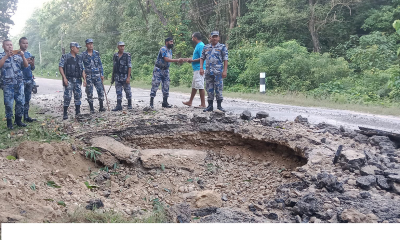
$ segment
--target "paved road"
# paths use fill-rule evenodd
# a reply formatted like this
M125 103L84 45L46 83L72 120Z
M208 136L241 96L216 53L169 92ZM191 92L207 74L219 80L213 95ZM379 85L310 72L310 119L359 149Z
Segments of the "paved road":
M310 107L303 107L287 105L274 104L236 99L225 98L223 104L224 108L229 111L239 114L245 110L250 110L254 116L259 111L266 111L273 117L278 120L288 120L292 121L299 115L308 118L309 122L313 124L324 122L338 126L342 125L347 128L352 129L356 129L360 126L373 128L400 133L400 118L391 116L367 114L344 110L338 110ZM63 88L60 80L56 80L37 78L36 81L39 86L38 94L34 95L34 99L33 103L40 103L43 98L54 101L62 102ZM149 103L149 89L144 89L132 88L134 103L145 106ZM181 107L186 107L181 102L188 100L190 94L170 93L169 103ZM108 98L111 103L111 107L115 107L116 97L115 89L113 86L110 92ZM155 108L161 108L162 96L160 90L155 100ZM195 99L193 106L198 106L200 102L198 95ZM83 100L82 103L87 106L87 102ZM83 93L83 99L87 96ZM95 107L98 103L95 100ZM108 85L105 90L108 91ZM94 93L95 98L98 95ZM126 104L126 99L123 103ZM198 109L194 111L200 111Z

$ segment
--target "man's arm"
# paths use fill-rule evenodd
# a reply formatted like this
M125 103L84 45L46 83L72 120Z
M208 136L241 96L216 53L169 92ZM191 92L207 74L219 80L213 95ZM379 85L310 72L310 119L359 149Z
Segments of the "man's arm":
M10 56L8 52L6 52L6 54L2 59L1 57L0 64L0 68L2 68L4 66L5 62L11 55Z
M99 56L99 66L101 67L99 67L101 75L101 80L104 81L104 72L102 63L100 55Z
M68 81L66 77L64 72L63 67L60 67L59 65L59 71L62 77L63 84L66 88L68 85Z
M226 78L227 77L228 61L228 51L226 47L227 46L224 46L221 52L222 52L222 55L223 59L222 59L224 62L224 69L222 74L222 78Z
M126 82L128 84L130 84L131 68L132 67L129 67L128 72L128 76Z
M115 55L113 58L113 67L112 74L111 83L112 85L115 81L114 79L115 65Z
M181 58L177 59L173 59L166 57L162 58L165 60L163 61L170 62L183 62L183 59Z
M25 57L25 53L22 51L20 51L20 56L22 57L23 63L24 68L27 68L29 65L27 59Z
M202 53L200 59L200 75L202 76L204 75L204 71L203 67L204 65L204 61L206 58L205 54L205 50L203 47Z
M31 71L34 71L35 69L35 59L34 58L30 58L31 60L31 64L30 62L31 67Z

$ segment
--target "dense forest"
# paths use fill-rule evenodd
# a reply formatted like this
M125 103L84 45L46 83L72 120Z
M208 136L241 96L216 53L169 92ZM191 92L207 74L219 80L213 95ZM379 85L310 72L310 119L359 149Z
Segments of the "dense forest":
M33 14L21 35L15 36L14 40L26 35L30 42L30 51L39 58L39 46L41 50L41 68L56 73L60 56L64 47L68 53L69 42L76 41L83 45L86 38L95 39L95 47L101 54L107 78L111 73L111 60L118 41L125 41L126 50L132 54L133 69L132 74L134 80L150 82L154 62L165 37L171 36L175 38L174 57L190 57L194 48L191 39L191 34L198 31L207 37L212 30L219 30L221 34L221 42L227 44L229 49L229 61L228 76L225 80L225 87L231 91L252 92L257 91L259 82L259 72L267 72L267 91L280 92L300 92L316 98L326 98L339 102L391 104L400 98L400 74L397 52L400 42L400 37L393 25L394 20L400 19L400 0L67 0L54 0L47 3ZM191 66L187 64L173 64L171 71L172 86L190 85L192 78Z

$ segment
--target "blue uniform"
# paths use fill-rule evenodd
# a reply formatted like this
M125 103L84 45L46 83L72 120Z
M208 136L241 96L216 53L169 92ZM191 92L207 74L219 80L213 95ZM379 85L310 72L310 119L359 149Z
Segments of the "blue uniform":
M82 78L81 73L85 70L82 59L82 56L78 55L74 58L70 53L62 55L59 63L59 67L64 67L64 72L67 78L68 82L68 87L64 86L64 106L67 107L70 105L71 98L73 93L74 99L75 105L81 105L81 101L82 93L81 88L82 82ZM68 64L69 60L71 64Z
M35 66L33 66L29 65L28 67L23 70L24 90L25 100L24 109L24 113L25 115L28 114L30 106L29 101L30 103L31 98L32 90L35 84L34 79L33 81L33 76L32 72L35 68ZM30 53L26 51L25 54L24 53L26 59L31 58L31 54Z
M169 73L170 62L166 62L163 57L167 57L171 59L172 59L172 50L167 48L166 46L163 46L160 50L157 57L153 71L152 86L150 96L154 98L161 82L162 84L162 89L163 97L169 97L170 78Z
M8 58L2 68L0 69L3 82L3 87L4 99L6 118L11 120L13 116L13 111L14 99L16 103L15 108L15 114L18 118L23 116L25 100L24 92L24 88L23 75L22 70L24 69L22 56L18 55L13 56ZM0 59L4 58L6 54L5 52L0 53Z
M117 97L117 100L122 100L122 92L124 89L126 96L128 100L132 99L132 95L131 88L130 84L126 83L126 81L128 77L129 70L132 66L130 53L126 52L125 51L121 57L120 58L118 53L115 53L113 59L113 64L114 78Z
M206 61L207 61L205 74L206 88L208 95L208 100L214 100L214 91L217 100L222 100L223 98L222 94L223 90L223 81L222 77L223 67L223 62L228 60L228 51L225 45L218 42L215 46L208 44L204 46L201 58Z
M93 50L93 51L92 55L89 55L87 51L82 52L83 64L85 69L86 77L86 81L87 85L85 90L87 95L88 101L89 103L93 103L93 86L97 89L98 99L102 101L104 100L104 90L103 85L101 80L101 76L104 76L102 62L98 51Z

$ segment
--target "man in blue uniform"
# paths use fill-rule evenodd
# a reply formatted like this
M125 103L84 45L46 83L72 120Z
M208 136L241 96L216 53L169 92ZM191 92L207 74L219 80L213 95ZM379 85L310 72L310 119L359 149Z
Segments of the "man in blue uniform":
M81 88L83 77L83 84L86 88L86 77L83 64L82 57L78 54L81 47L77 42L70 42L70 53L62 55L59 64L59 70L63 80L64 92L64 109L63 118L64 120L68 119L68 108L73 94L74 94L75 110L76 115L80 115L80 109L82 93Z
M205 68L205 60L203 65L201 67L200 64L200 59L204 47L204 43L202 41L202 37L200 33L199 32L195 32L192 36L192 40L196 45L195 50L194 50L192 59L187 59L188 62L192 64L193 71L192 92L190 98L190 100L186 102L181 102L187 106L191 106L194 98L197 92L198 89L199 91L201 103L200 107L205 109L205 101L204 80L204 76L200 75L200 68L206 69Z
M124 52L125 44L124 42L118 42L118 52L114 54L113 59L113 64L112 83L116 82L115 83L116 92L117 96L117 105L112 111L122 111L122 90L124 90L128 101L128 109L132 109L132 96L130 83L131 71L132 64L131 63L131 54L127 52Z
M217 105L218 110L225 112L221 105L223 98L222 94L223 90L223 79L227 77L228 59L228 51L225 45L218 42L220 39L218 30L211 33L211 42L204 47L200 61L200 65L203 65L204 61L207 61L205 74L206 88L208 95L208 107L203 112L213 111L213 105L214 95L216 95ZM204 71L201 67L200 71L200 75L204 75Z
M172 49L174 45L174 40L170 37L165 40L165 45L160 50L157 57L153 71L152 86L150 96L150 107L154 109L154 98L159 87L160 83L162 83L162 87L163 99L162 107L167 108L173 107L168 103L169 91L170 81L169 72L170 62L183 62L183 59L172 59Z
M13 129L12 122L14 99L16 103L15 108L15 121L18 126L23 127L27 125L21 122L24 111L25 98L24 97L24 88L23 75L22 70L29 66L28 62L25 57L24 51L19 51L17 55L13 55L13 43L9 40L3 40L3 46L4 52L0 54L0 69L2 77L3 83L3 87L5 110L7 122L7 126L10 130Z
M90 112L94 114L93 99L93 86L96 88L100 106L99 111L104 111L106 110L103 105L104 97L104 90L103 86L104 76L102 63L100 57L99 52L94 50L93 43L93 39L88 39L84 42L86 43L87 50L82 53L82 57L86 75L86 89L87 98L90 108Z
M29 66L23 70L24 92L25 97L24 112L24 121L27 122L32 122L37 120L29 117L30 102L31 98L32 90L35 84L33 78L32 72L35 68L35 65L34 58L32 58L30 53L27 50L29 43L28 44L28 39L26 37L22 37L19 41L19 45L21 50L24 51L25 58L27 59Z

